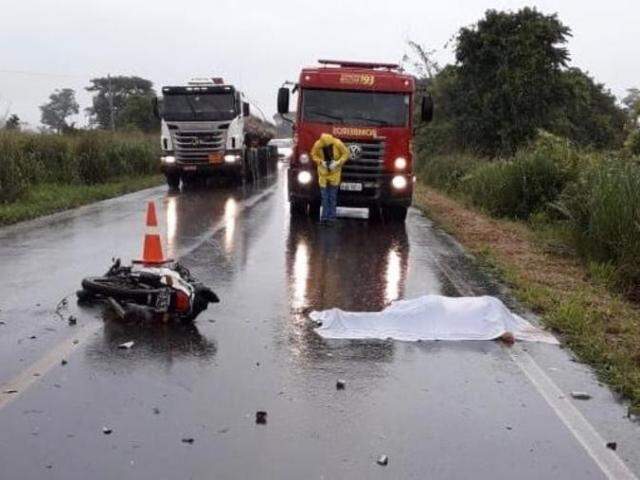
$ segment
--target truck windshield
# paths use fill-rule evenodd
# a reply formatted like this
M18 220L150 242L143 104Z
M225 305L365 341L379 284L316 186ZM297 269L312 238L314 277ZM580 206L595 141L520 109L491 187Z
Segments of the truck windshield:
M303 89L302 100L302 117L304 121L322 123L370 126L406 126L409 118L409 106L410 98L408 94L375 92L308 89Z
M164 120L179 121L191 121L195 120L206 121L231 120L237 115L235 98L233 93L190 93L184 94L165 94L162 103L162 116Z

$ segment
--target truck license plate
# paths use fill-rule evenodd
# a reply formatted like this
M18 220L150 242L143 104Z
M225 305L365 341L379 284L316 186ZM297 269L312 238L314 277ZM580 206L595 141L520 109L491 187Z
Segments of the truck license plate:
M197 167L195 166L184 166L183 169L185 171L196 171L197 169Z
M344 182L346 183L341 183L340 188L343 191L352 191L359 192L363 190L363 186L362 183L352 183Z
M219 153L210 153L208 157L209 163L213 164L217 164L222 163L223 159L223 158L222 154L218 152Z

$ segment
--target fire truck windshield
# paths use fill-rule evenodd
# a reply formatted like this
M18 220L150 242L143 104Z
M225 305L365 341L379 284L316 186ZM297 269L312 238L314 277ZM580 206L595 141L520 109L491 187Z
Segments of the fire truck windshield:
M324 90L318 89L304 89L302 93L302 120L309 122L336 124L344 124L360 126L404 126L408 125L410 96L403 93L391 93L363 91Z
M235 97L233 93L199 93L175 93L165 94L162 103L162 116L165 120L176 121L209 121L230 120L237 116Z

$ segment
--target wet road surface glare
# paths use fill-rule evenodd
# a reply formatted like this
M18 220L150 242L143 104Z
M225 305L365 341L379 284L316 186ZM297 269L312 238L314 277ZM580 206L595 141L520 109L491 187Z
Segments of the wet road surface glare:
M350 341L322 340L306 316L313 309L379 310L393 300L433 293L450 295L500 293L500 289L474 269L462 250L418 211L412 209L405 225L370 223L360 211L344 210L338 225L330 229L306 220L291 222L283 175L255 188L208 188L168 194L164 186L0 231L0 292L0 383L13 385L17 392L0 397L0 479L85 479L388 478L473 479L608 478L601 467L516 364L509 349L496 342L436 342ZM99 307L78 307L72 295L83 276L102 273L115 255L126 261L140 254L146 200L157 200L166 255L178 259L221 297L221 304L212 305L192 324L130 325L115 321ZM617 441L617 453L633 469L638 469L638 428L623 417L624 409L584 366L570 362L567 353L554 345L529 344L523 347L564 391L587 390L594 397L577 407L607 440ZM60 299L70 298L60 315L54 313ZM131 349L117 347L133 340Z

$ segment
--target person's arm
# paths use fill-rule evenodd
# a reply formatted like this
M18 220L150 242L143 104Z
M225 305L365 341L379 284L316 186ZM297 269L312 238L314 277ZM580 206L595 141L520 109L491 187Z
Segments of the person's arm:
M314 144L311 150L310 155L313 161L318 165L319 165L323 164L324 160L324 156L322 152L322 147L319 140L314 143Z
M338 165L338 167L342 167L348 160L350 156L350 153L348 149L343 142L338 139L337 140L336 144L336 148L338 151L338 157L336 161Z

